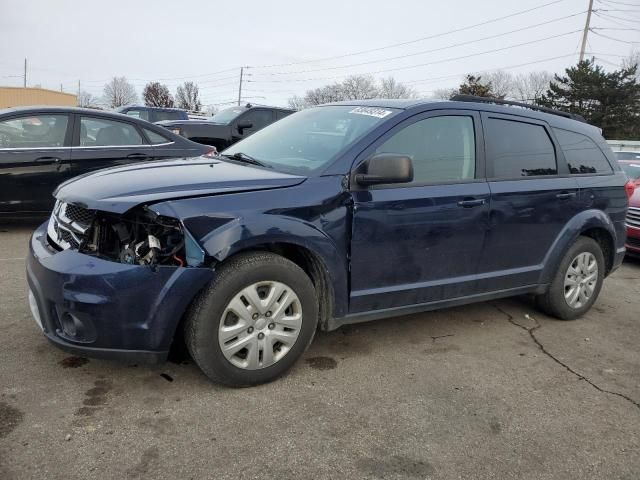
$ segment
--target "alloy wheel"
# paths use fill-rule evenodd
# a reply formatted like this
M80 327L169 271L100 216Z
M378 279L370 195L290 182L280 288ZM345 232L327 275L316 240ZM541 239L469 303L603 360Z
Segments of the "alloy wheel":
M589 252L584 252L577 255L570 264L565 276L564 285L564 296L566 301L569 306L575 309L581 308L588 303L594 292L598 279L598 264L594 255Z

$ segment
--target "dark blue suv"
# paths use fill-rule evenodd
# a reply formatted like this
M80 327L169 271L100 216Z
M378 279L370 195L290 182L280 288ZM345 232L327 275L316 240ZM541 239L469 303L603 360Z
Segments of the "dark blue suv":
M111 168L68 181L55 191L57 202L51 218L32 235L27 267L30 306L47 339L65 350L88 356L153 361L165 359L175 339L183 337L194 360L212 380L237 387L270 381L285 372L308 347L317 328L330 330L352 323L521 294L534 294L542 311L564 320L582 316L596 300L605 277L621 264L625 251L626 178L598 130L570 114L503 102L461 97L457 101L377 100L337 103L297 112L225 150L220 157L171 160Z

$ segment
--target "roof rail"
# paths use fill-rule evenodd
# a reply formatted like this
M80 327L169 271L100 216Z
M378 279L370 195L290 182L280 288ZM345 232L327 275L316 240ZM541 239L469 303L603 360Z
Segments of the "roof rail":
M586 123L585 118L580 115L535 105L519 102L488 97L484 97L458 94L451 98L452 101L486 103L490 103L500 105L515 106L528 109L556 115Z

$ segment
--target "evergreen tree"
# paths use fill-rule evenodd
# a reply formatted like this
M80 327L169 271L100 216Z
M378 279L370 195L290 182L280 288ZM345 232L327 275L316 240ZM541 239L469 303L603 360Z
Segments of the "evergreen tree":
M454 94L460 94L477 96L482 97L500 98L492 90L492 82L482 83L482 77L470 74L466 76L465 80Z
M580 62L575 66L567 69L565 76L556 75L545 94L537 101L540 105L581 115L591 124L602 129L604 137L608 139L638 139L640 135L640 85L636 79L637 65L633 65L611 72L605 72L603 68L596 65L593 59Z

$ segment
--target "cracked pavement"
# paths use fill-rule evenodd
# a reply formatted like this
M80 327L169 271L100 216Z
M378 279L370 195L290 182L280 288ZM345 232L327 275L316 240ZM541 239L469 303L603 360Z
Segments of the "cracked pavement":
M137 366L73 357L47 344L30 317L27 304L23 259L30 229L29 225L0 226L0 450L0 479L168 478L248 479L252 478L517 479L640 479L640 261L628 261L606 281L598 302L583 319L563 323L545 316L526 298L501 300L346 327L335 332L318 334L308 352L289 375L269 385L236 391L211 384L191 362Z

